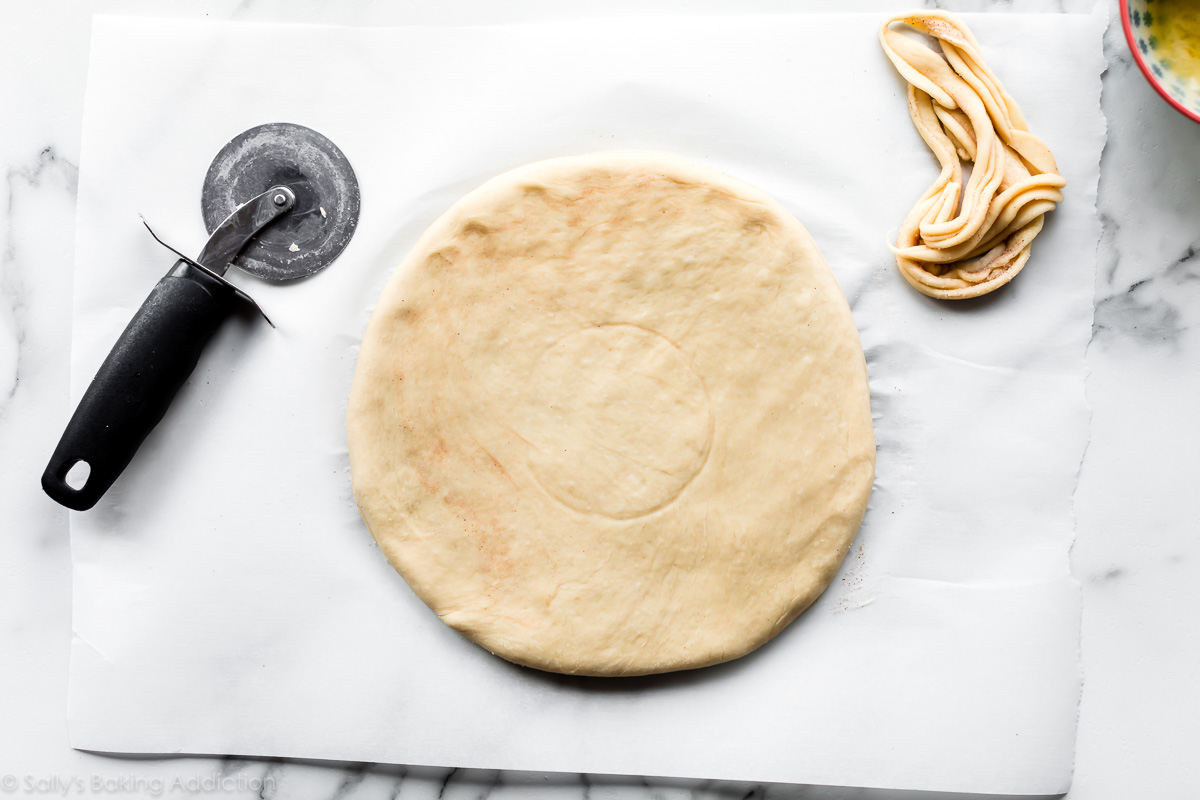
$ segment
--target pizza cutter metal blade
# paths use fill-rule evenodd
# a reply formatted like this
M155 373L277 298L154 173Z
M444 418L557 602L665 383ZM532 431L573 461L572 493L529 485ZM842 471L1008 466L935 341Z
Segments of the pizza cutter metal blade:
M234 258L233 265L254 276L273 281L288 281L315 273L336 259L351 239L358 223L360 200L357 178L347 158L330 140L310 128L288 123L271 123L248 130L233 139L219 152L206 173L201 208L206 229L211 233L247 199L277 185L286 185L297 195L294 207L250 241Z
M221 149L206 173L200 206L210 238L194 260L171 248L180 258L164 278L159 281L121 335L82 398L42 477L42 487L53 500L75 510L91 509L120 475L196 366L203 349L224 320L254 300L224 277L230 265L267 280L284 281L305 277L329 265L344 251L357 226L361 199L357 178L346 156L328 139L309 128L288 123L269 123L241 133ZM68 480L68 473L82 462L89 470L82 483Z

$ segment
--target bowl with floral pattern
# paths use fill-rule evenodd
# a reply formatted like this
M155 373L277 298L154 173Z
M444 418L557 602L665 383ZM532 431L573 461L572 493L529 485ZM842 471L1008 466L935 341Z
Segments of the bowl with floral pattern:
M1125 36L1135 61L1152 87L1174 108L1194 121L1200 123L1200 0L1120 0L1120 13Z

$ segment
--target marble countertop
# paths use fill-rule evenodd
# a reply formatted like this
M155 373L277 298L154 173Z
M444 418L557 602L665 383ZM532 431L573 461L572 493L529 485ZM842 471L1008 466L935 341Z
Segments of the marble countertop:
M42 495L36 481L67 417L74 207L89 33L93 12L370 25L479 23L642 13L753 13L829 9L803 0L702 0L687 5L669 0L619 0L601 5L551 0L341 3L312 0L189 0L168 4L145 0L61 0L39 3L0 0L0 352L0 638L0 793L58 794L109 794L132 797L188 792L200 796L316 798L822 798L947 797L887 791L306 762L208 758L115 758L71 750L65 724L67 670L71 625L70 559L66 512ZM1200 739L1200 634L1200 515L1191 503L1191 454L1200 449L1200 420L1190 405L1200 377L1200 127L1173 111L1143 81L1114 23L1107 33L1103 100L1110 133L1101 166L1099 210L1103 224L1087 395L1093 409L1092 432L1076 495L1077 539L1070 559L1084 593L1082 650L1085 676L1072 800L1184 797L1200 786L1200 764L1192 754ZM968 0L937 4L963 11L1088 11L1092 0ZM910 4L878 0L846 0L837 10L896 11Z

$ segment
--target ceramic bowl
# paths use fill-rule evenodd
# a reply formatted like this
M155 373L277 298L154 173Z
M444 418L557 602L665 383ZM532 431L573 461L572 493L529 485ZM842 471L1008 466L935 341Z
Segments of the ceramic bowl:
M1170 61L1162 57L1160 44L1151 29L1156 8L1161 3L1154 0L1120 0L1120 13L1125 36L1136 63L1152 87L1171 105L1180 112L1200 124L1200 81L1186 79L1173 69Z

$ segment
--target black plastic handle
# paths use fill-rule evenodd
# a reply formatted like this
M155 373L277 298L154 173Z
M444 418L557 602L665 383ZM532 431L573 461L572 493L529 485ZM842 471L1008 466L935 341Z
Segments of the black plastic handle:
M42 489L57 502L74 510L86 510L95 505L127 466L143 441L164 415L175 395L194 369L205 345L237 304L237 297L230 285L224 283L181 261L157 284L123 332L86 391L68 425L42 477ZM75 489L66 482L67 474L80 461L91 467L84 485Z

